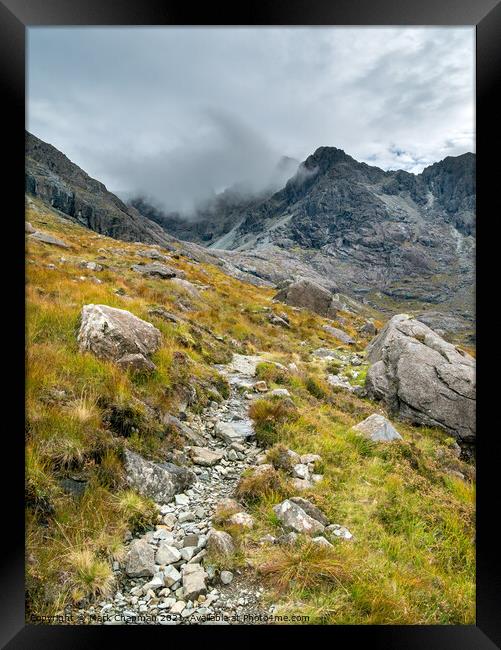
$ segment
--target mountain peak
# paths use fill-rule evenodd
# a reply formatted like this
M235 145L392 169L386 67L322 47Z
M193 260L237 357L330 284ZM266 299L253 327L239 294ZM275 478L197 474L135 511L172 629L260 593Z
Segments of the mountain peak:
M356 163L356 161L350 156L346 154L344 150L335 147L327 146L321 146L315 150L315 152L308 157L303 164L308 169L318 168L320 172L326 171L336 164L346 162Z

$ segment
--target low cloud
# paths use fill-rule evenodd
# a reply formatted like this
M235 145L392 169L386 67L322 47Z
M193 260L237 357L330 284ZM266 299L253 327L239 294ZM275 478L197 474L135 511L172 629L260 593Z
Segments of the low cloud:
M403 169L417 173L425 166L445 157L474 150L474 30L470 28L29 28L28 67L28 130L57 147L90 174L105 183L109 189L129 195L142 192L167 209L190 214L200 201L235 183L254 191L294 175L293 167L277 172L277 164L283 154L302 161L320 146L338 146L356 159L388 169Z

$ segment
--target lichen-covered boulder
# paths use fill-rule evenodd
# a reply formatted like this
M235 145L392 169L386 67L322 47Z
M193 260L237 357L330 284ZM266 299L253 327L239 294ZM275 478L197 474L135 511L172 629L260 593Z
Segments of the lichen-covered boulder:
M104 305L87 304L82 308L81 317L81 322L77 340L81 351L90 351L100 358L117 362L124 367L131 368L139 368L144 371L154 369L154 364L148 359L148 355L154 353L160 346L162 338L159 330L151 324L139 318L128 311Z
M445 340L424 324L404 314L393 317L367 347L367 359L372 364L368 371L365 386L369 398L384 400L391 412L412 423L440 427L463 441L472 442L475 438L475 411L476 407L475 378L475 360L465 352Z

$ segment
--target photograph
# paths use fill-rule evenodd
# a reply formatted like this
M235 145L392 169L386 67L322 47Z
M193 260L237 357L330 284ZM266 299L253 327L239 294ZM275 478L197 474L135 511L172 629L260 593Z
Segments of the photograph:
M46 23L26 26L25 219L25 622L31 626L193 626L197 625L476 626L476 25L63 25Z

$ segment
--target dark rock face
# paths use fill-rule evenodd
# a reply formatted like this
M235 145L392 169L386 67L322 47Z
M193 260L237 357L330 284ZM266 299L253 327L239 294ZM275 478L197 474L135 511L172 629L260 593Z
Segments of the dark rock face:
M173 239L154 222L148 220L133 208L127 206L117 197L108 191L102 183L93 179L54 147L40 140L31 134L26 132L26 154L25 183L26 193L40 198L58 210L94 231L127 241L141 241L160 244L169 242Z
M401 313L391 319L367 348L367 358L372 364L368 371L365 386L369 397L383 400L391 411L401 418L417 424L438 426L467 443L475 440L475 411L476 407L475 378L475 359L444 340L424 324Z

